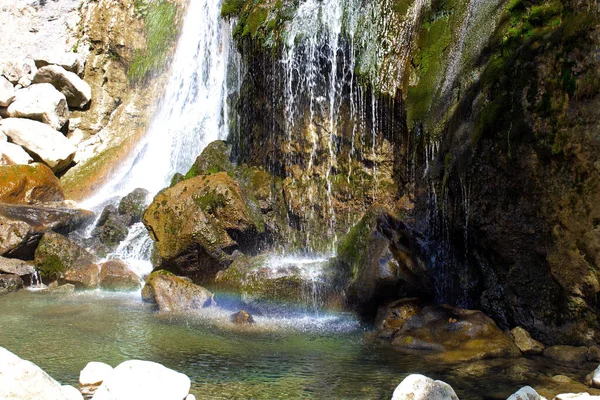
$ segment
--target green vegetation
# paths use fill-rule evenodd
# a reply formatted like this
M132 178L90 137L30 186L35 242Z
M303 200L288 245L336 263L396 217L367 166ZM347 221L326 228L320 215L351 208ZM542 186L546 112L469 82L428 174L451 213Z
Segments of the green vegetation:
M66 267L60 257L56 255L50 254L43 257L41 262L37 263L36 266L40 274L43 278L47 278L51 280L54 280L60 277L63 271L65 271Z
M128 77L132 83L138 83L147 79L150 75L159 71L164 67L168 58L169 51L177 35L177 18L178 12L177 5L167 0L158 0L152 2L148 0L136 0L135 5L135 11L138 16L144 20L145 27L146 49L143 51L137 51L131 64L128 71Z
M214 214L220 208L224 207L227 203L227 198L222 194L215 191L210 191L202 195L195 197L194 200L199 206L202 210L210 214Z

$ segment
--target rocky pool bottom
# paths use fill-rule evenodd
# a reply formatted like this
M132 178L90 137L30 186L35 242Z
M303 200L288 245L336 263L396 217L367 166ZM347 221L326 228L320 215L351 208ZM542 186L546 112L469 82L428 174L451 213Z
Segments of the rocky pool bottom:
M130 359L152 360L191 377L192 384L191 393L199 399L228 399L245 398L262 399L285 398L344 399L390 399L397 385L408 375L418 373L447 382L453 387L460 399L505 399L524 385L530 385L548 397L558 393L587 391L581 383L597 364L561 365L541 357L526 357L487 360L456 364L433 363L421 356L400 353L389 345L373 339L368 328L359 324L351 315L345 314L296 317L292 319L256 317L256 325L238 326L230 322L231 311L214 307L187 314L157 313L148 305L141 302L139 293L113 293L98 291L58 294L24 291L0 295L0 346L39 366L62 384L78 385L79 373L89 361L101 361L113 366Z

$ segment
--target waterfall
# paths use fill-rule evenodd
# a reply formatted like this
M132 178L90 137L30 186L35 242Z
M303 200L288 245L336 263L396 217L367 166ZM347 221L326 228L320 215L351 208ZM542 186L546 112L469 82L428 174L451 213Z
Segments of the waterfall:
M230 88L235 89L240 72L240 57L233 48L230 24L220 18L221 5L219 0L191 0L188 5L185 19L171 66L169 80L157 111L143 140L113 175L108 183L92 197L83 202L84 207L99 211L106 205L114 202L137 188L147 189L151 196L167 186L175 173L186 173L206 145L215 140L227 138L229 127L229 108L227 100ZM143 225L139 222L131 228L128 236L111 257L123 259L139 274L150 272L151 266L149 261L152 243ZM228 79L228 64L233 72Z

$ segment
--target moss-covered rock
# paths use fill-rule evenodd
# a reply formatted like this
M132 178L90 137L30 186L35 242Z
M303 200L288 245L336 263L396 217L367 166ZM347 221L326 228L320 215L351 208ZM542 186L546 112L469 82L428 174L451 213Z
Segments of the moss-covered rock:
M214 304L212 293L200 286L195 285L188 280L177 276L167 271L160 270L152 273L146 279L145 285L142 291L142 297L144 301L156 304L159 310L167 312L172 311L187 311L200 309Z
M111 260L100 265L100 287L105 290L120 291L134 291L139 290L141 286L139 277L132 271L129 268L125 263L119 260Z
M118 206L118 212L125 220L128 226L141 221L143 213L146 207L146 202L149 192L144 189L138 188L133 191L121 199Z
M43 202L60 202L65 199L60 182L49 168L43 164L36 163L29 165L13 165L9 166L5 165L0 166L0 202L12 204L33 204Z

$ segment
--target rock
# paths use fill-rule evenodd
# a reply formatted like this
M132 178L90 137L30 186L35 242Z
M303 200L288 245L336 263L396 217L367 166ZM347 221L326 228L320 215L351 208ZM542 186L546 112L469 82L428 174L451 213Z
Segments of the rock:
M15 291L21 289L24 285L23 281L20 276L16 275L8 274L0 274L0 290L11 291Z
M193 394L189 394L185 399L186 400L196 400L196 398Z
M480 311L466 310L446 305L425 305L417 299L403 299L381 308L376 323L379 330L379 336L391 341L393 346L408 352L420 352L424 350L429 350L426 356L449 363L498 357L517 357L520 352L510 337L500 330L492 320Z
M71 293L75 292L76 287L72 284L62 284L64 285L59 285L55 287L49 288L48 289L51 293L56 294L64 294Z
M63 134L39 122L25 119L11 118L0 120L0 131L7 135L13 143L20 145L35 157L45 163L55 172L59 172L65 169L72 162L76 152L76 149Z
M110 365L100 362L89 362L86 366L80 373L79 380L79 384L85 386L95 385L99 385L112 373L113 369Z
M507 400L538 400L545 399L538 394L533 388L529 386L525 386L509 397Z
M600 362L600 347L596 346L589 346L588 349L587 360L591 362Z
M0 70L6 79L15 85L24 77L32 76L36 71L36 67L34 61L30 59L26 58L25 59L11 60L3 64L5 65L0 66Z
M2 76L0 76L0 107L7 107L14 101L15 97L15 93L13 85L5 78Z
M118 260L112 260L101 264L100 283L101 288L106 290L125 291L132 291L139 290L141 286L139 276L132 271L131 271L126 264Z
M186 175L188 178L200 175L208 175L213 173L222 172L232 173L235 169L234 165L231 161L231 147L226 142L218 140L210 143L206 146L202 152L196 159L190 170Z
M416 256L413 247L411 236L405 225L382 206L374 206L368 210L360 222L353 227L338 247L336 265L341 275L340 280L345 282L349 306L368 319L372 319L381 305L402 297L420 296L433 293L433 288L425 266Z
M161 270L152 273L147 278L142 293L143 300L147 302L156 303L160 311L184 311L204 308L214 304L212 293L207 290L169 272Z
M25 150L20 146L10 143L4 142L0 142L0 165L8 165L29 164L33 162L33 160Z
M41 68L50 65L56 65L61 67L70 72L80 75L84 72L85 60L80 54L74 53L64 53L54 52L56 53L38 55L34 57L34 61L37 68Z
M595 388L600 388L600 366L593 371L591 375L591 386Z
M568 393L566 394L562 394L558 395L553 399L556 400L600 400L600 396L593 396L587 393Z
M46 124L56 130L60 130L64 125L68 119L69 113L65 96L48 83L30 85L27 89L17 90L14 101L8 106L7 111L9 117L16 118L25 118L35 120Z
M79 287L92 288L97 286L99 282L99 269L96 258L86 250L66 237L57 233L51 232L46 232L43 236L35 252L35 257L34 262L43 278L50 279L57 279L74 284Z
M61 385L36 365L28 361L22 359L5 349L0 347L0 398L4 399L35 400L33 399L56 400L65 400L67 399Z
M118 208L118 213L125 217L126 224L129 226L142 220L142 217L146 207L146 200L149 194L148 190L138 188L121 199Z
M113 206L109 204L103 211L97 223L96 227L92 232L92 237L98 238L99 241L109 250L113 250L117 248L120 242L126 238L128 234L128 229L126 221L127 219L118 214L117 209Z
M183 400L189 393L191 383L189 378L183 374L177 372L167 368L157 363L146 361L133 360L126 361L117 366L113 371L104 381L94 396L92 400L126 400L133 399L156 400Z
M523 354L541 354L544 349L544 345L537 341L531 338L530 334L526 330L521 327L516 327L510 331L514 338L516 344Z
M255 322L253 317L247 312L243 310L233 314L231 317L232 322L236 324L242 325L247 324L254 324Z
M543 352L543 356L559 362L581 364L587 361L587 354L588 350L587 347L577 347L560 345L546 348Z
M33 275L36 271L33 265L26 261L15 259L0 257L0 272L8 274L13 274L18 276Z
M72 386L68 385L65 385L61 387L65 400L84 400L84 398L80 392L79 390Z
M458 397L452 388L444 382L431 379L422 375L414 374L404 379L397 387L393 393L392 400L458 400Z
M0 203L17 204L33 204L43 202L59 202L64 200L64 194L60 182L48 167L42 164L36 163L29 165L0 166Z
M33 83L37 84L46 83L50 83L65 96L69 107L79 108L83 108L92 100L92 92L90 86L80 78L75 73L67 71L63 67L54 65L49 65L40 68L34 76Z
M163 260L161 266L179 274L191 277L196 282L211 282L218 271L227 267L232 261L231 253L235 250L252 251L258 248L264 241L265 227L259 207L255 202L246 198L238 183L226 173L222 172L210 175L204 175L183 181L159 193L144 213L143 221L155 243L158 253Z

